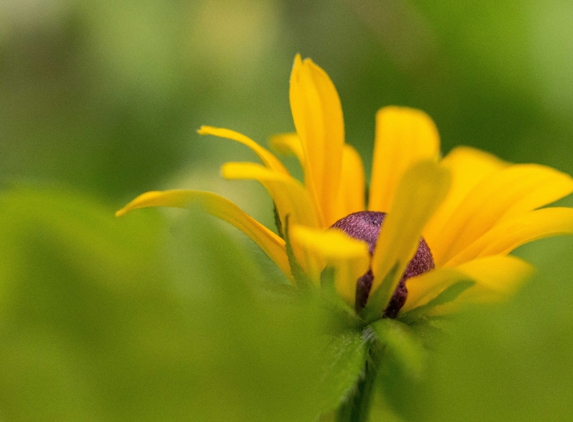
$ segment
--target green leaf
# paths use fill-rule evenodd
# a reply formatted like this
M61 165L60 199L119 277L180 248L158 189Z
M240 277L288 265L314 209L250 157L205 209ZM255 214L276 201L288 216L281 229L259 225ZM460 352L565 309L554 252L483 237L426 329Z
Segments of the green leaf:
M350 392L354 389L357 382L364 367L368 354L368 344L359 331L348 330L326 338L326 343L322 353L322 375L320 384L321 404L321 409L326 412L337 408L343 400L347 398Z
M451 323L444 329L448 332L436 342L429 353L428 376L417 384L399 381L390 385L389 376L385 381L388 387L385 391L388 400L406 421L449 422L517 421L521 422L554 421L573 421L571 394L573 390L573 365L571 354L573 347L573 313L571 305L573 286L571 282L573 238L563 237L525 246L519 252L523 257L534 262L539 270L534 278L510 300L501 303L472 305L443 321ZM432 318L431 322L441 320Z
M285 295L260 292L261 275L241 244L224 231L227 226L204 214L183 211L180 215L189 217L173 222L154 209L136 211L118 219L113 216L114 208L84 195L44 188L40 189L20 189L0 194L0 218L3 223L0 239L0 360L4 363L0 380L0 420L85 421L175 421L184 419L204 421L313 421L320 412L320 368L324 313L313 295Z

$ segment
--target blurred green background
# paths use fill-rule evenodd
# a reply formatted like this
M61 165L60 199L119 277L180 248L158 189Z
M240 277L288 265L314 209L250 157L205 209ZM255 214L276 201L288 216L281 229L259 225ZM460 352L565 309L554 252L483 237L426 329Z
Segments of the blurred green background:
M0 222L0 421L57 420L311 420L324 401L317 385L316 356L321 315L314 305L289 302L264 289L269 278L281 280L278 272L243 235L202 215L143 210L115 220L112 213L140 192L169 187L208 189L225 195L265 224L272 224L271 204L261 188L250 183L219 181L218 168L223 161L253 158L244 147L195 134L201 124L233 128L264 144L270 134L293 130L288 101L288 80L295 53L311 58L328 72L338 89L344 110L347 141L358 148L369 172L376 109L389 103L425 109L438 123L444 153L459 143L485 149L509 161L542 163L573 174L573 3L564 0L488 1L477 2L406 0L196 0L192 1L126 0L1 0L0 5ZM453 334L439 339L430 357L428 375L414 384L397 374L380 401L379 417L412 420L571 420L573 416L573 312L570 304L573 239L548 239L517 251L539 268L539 273L510 304L470 310L454 323Z

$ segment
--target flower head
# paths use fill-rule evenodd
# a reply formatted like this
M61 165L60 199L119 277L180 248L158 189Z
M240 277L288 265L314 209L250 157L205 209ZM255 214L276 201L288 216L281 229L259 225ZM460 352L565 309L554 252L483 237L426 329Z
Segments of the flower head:
M118 216L137 208L153 206L186 207L193 203L200 203L207 212L236 226L260 246L294 284L303 282L295 269L300 268L304 279L319 287L324 268L333 267L335 289L348 305L355 307L366 320L380 318L386 309L388 315L448 311L456 302L494 300L509 296L532 272L532 266L508 254L518 246L548 236L573 233L573 208L540 208L573 192L573 178L549 167L532 164L509 164L488 153L468 147L457 147L441 159L438 130L429 116L422 111L401 107L384 107L377 112L374 150L368 203L365 202L365 177L361 158L352 146L345 143L342 110L337 92L328 75L309 59L303 61L297 54L290 79L290 102L296 133L276 135L270 141L275 150L296 155L304 172L303 182L293 178L276 156L249 138L232 130L203 126L197 132L239 142L254 151L262 163L227 162L222 168L222 177L232 180L256 180L264 186L274 201L279 227L278 234L263 226L225 198L209 192L186 190L153 191L142 194L117 212ZM377 227L358 232L350 226L378 218ZM399 308L388 310L392 300L402 301Z

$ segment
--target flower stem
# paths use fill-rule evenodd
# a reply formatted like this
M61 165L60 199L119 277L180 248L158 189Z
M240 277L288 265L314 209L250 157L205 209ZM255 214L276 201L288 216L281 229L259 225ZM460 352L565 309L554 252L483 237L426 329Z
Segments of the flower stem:
M372 399L375 387L375 381L378 371L378 363L373 355L372 345L370 344L369 357L366 361L362 374L357 383L353 392L347 400L341 404L336 415L336 422L366 422L368 421Z

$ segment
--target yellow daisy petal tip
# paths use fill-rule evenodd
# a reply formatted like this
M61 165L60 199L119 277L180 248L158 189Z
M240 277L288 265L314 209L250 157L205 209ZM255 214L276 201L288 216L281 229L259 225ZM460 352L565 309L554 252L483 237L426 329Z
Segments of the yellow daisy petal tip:
M115 212L115 217L120 217L135 209L140 208L155 206L163 206L163 202L157 199L164 195L158 191L150 191L142 194L135 198L122 208Z
M297 53L295 56L293 64L293 68L299 66L301 63L302 65L302 58L300 53Z
M536 274L537 270L533 265L519 258L510 255L508 256L495 256L479 259L460 265L456 269L467 275L476 282L476 285L469 289L460 296L459 302L494 302L505 301L514 295L524 283L530 279Z
M298 55L295 60L290 80L289 96L294 125L302 146L305 158L303 164L305 183L321 215L321 219L327 224L336 221L337 213L337 197L331 193L339 191L340 186L340 176L342 161L342 153L344 142L344 126L342 109L337 91L331 79L323 69L316 65L309 59L302 60Z
M164 191L149 191L141 194L115 213L115 217L120 217L135 209L150 207L165 207L186 208L192 201L196 194L194 191L182 190L168 190Z
M214 127L207 125L201 125L197 131L198 134L203 135L213 135L213 131L215 131L218 129Z
M387 210L391 208L400 181L406 170L416 163L423 160L438 161L440 149L439 133L435 124L431 117L423 111L407 107L387 106L379 110L376 114L375 141L370 185L369 210Z
M201 125L197 131L198 134L203 135L210 135L220 137L226 137L219 132L234 132L227 129L223 129L218 127L207 125Z
M129 210L125 207L115 212L115 217L120 217L126 214Z
M422 110L415 108L411 107L390 105L380 108L377 112L377 117L386 118L403 118L412 119L414 122L418 120L437 130L437 127L434 121L429 114Z

